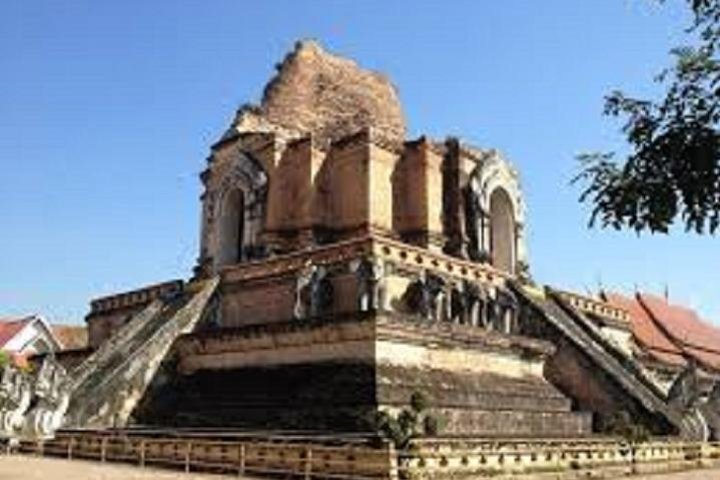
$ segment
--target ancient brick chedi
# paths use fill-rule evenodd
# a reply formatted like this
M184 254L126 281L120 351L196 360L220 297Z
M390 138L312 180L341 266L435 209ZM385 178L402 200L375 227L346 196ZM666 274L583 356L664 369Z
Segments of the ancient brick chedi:
M656 434L680 434L687 438L709 438L716 430L712 420L716 399L699 409L685 382L669 388L656 382L633 350L630 314L622 305L533 285L525 245L525 206L517 172L497 150L473 147L458 139L407 138L404 118L396 89L387 79L306 41L298 43L266 87L261 104L241 106L226 133L213 145L202 175L200 253L191 281L174 281L94 300L87 319L94 353L81 363L68 366L65 426L100 427L142 424L347 432L373 432L378 411L397 412L417 393L425 394L432 412L446 420L442 435L568 437L612 430L620 413Z
M181 338L177 348L182 387L157 397L174 399L176 406L155 405L149 418L166 414L166 421L213 424L219 421L247 427L362 429L377 408L401 406L417 391L426 393L449 421L448 428L457 433L514 431L519 434L577 435L589 431L588 415L570 412L570 401L541 377L543 361L552 349L542 341L509 335L517 331L518 306L506 280L526 273L523 234L524 206L516 172L498 152L470 147L453 138L439 142L424 137L406 142L403 113L394 87L383 77L326 52L313 42L300 42L281 65L266 89L261 106L242 106L230 128L213 148L203 180L201 246L197 276L221 275L221 292L215 322L222 327Z

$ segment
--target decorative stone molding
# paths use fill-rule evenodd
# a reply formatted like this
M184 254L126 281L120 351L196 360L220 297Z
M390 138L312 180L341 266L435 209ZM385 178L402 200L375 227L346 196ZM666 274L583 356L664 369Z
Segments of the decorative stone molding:
M526 209L517 171L496 149L485 151L477 151L478 160L477 166L471 173L465 190L466 198L466 216L468 236L472 248L472 252L478 260L485 261L492 260L492 199L496 192L503 192L511 203L513 231L509 232L511 238L506 240L512 243L505 248L511 248L512 256L512 264L511 273L517 273L519 265L528 265L527 253L525 242L525 227Z
M182 336L176 341L175 350L180 359L180 368L185 374L200 368L236 368L251 360L279 364L322 359L326 352L335 352L335 358L352 358L356 360L371 361L376 349L371 345L375 342L390 341L408 345L417 345L435 348L466 348L470 345L479 352L513 353L527 359L543 359L552 354L554 349L550 343L526 337L510 335L447 322L433 323L419 322L411 316L388 312L380 313L346 315L330 318L316 318L303 322L290 321L190 333ZM309 357L300 357L304 351ZM283 356L278 352L284 349ZM273 353L273 359L267 358Z
M556 293L573 307L584 313L588 313L616 321L621 323L625 328L629 328L630 316L629 312L624 309L591 297L567 291L556 291Z
M23 418L32 401L32 377L27 373L22 371L14 365L8 364L3 367L0 377L0 438L10 438L15 436L22 427Z
M97 298L91 301L91 310L90 315L94 315L110 311L140 306L151 302L161 297L182 293L185 283L181 280L170 281L148 286L143 288L109 296Z
M43 439L52 438L57 430L62 426L71 396L70 378L67 371L52 357L45 357L34 380L32 406L25 415L21 436L26 439Z
M410 272L420 273L425 270L431 270L437 274L453 279L484 283L497 286L505 283L511 276L488 265L461 259L384 237L372 235L291 253L222 268L220 272L224 283L233 283L276 276L291 275L303 268L309 260L316 265L324 265L346 263L368 256L384 261L388 265Z
M512 478L532 478L550 476L559 479L571 479L598 475L602 478L617 478L632 474L667 472L696 468L700 465L709 465L720 452L720 445L706 443L654 440L634 445L615 439L587 439L485 440L428 440L418 439L413 442L413 454L400 461L399 468L410 478L440 479L454 477L512 476Z

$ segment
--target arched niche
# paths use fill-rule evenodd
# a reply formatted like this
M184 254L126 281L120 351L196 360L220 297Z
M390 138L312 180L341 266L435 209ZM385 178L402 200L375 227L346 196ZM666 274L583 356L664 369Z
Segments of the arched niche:
M466 209L466 233L469 239L468 246L468 254L475 248L481 261L488 261L497 268L512 274L517 274L522 266L527 264L527 254L525 246L525 206L517 172L496 150L488 150L468 177L466 202L471 208Z
M245 227L246 223L245 214L245 196L242 190L238 188L234 188L225 193L220 209L220 215L218 221L218 237L217 266L223 266L230 265L241 262L243 258L243 248L245 240Z
M264 229L268 178L260 162L249 154L239 150L214 155L204 180L205 188L203 199L201 238L201 266L207 262L209 272L217 272L220 268L256 258L262 250L261 236Z
M514 206L511 198L504 188L495 188L490 195L489 208L490 238L490 256L492 265L505 272L514 273L515 269L516 247Z

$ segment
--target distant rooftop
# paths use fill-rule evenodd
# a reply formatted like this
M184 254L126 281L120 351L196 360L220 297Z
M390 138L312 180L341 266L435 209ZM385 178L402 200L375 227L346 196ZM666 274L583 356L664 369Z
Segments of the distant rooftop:
M700 318L696 312L688 308L682 306L671 304L663 298L656 296L642 293L638 295L639 300L659 326L681 349L701 363L716 370L720 370L720 330L709 323Z
M609 303L627 310L630 314L633 335L637 343L652 357L658 361L671 365L684 366L688 364L688 359L692 359L707 368L720 371L720 330L701 318L690 308L669 303L665 298L645 293L638 293L630 297L616 293L604 293L605 297Z
M677 366L686 366L687 362L683 355L683 351L658 327L650 315L634 296L629 297L616 293L605 293L608 302L616 307L623 308L629 313L632 333L637 343L652 357L659 362Z
M0 350L21 331L28 324L35 320L35 317L29 316L31 317L13 318L0 318Z

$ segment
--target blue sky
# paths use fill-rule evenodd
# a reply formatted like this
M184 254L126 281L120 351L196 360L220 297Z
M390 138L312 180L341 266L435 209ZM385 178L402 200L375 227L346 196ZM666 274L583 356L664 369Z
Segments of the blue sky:
M501 149L520 170L529 211L531 269L539 282L585 291L602 286L630 291L637 287L661 293L668 284L671 299L697 307L707 316L720 323L720 298L715 280L720 267L716 238L674 232L668 237L587 229L588 208L577 202L579 189L568 184L578 169L574 155L582 151L624 148L615 123L601 116L603 95L616 87L644 95L656 91L650 80L668 61L667 50L683 41L688 18L680 0L671 0L662 8L650 0L575 0L479 2L339 1L234 2L222 1L25 2L18 0L0 4L0 315L40 312L55 321L80 322L91 297L190 274L197 253L199 179L210 144L220 135L240 103L257 100L274 67L299 38L314 37L332 51L355 58L364 66L388 73L399 89L412 135L458 135L476 145Z

